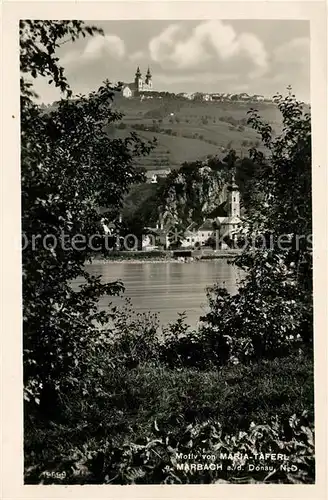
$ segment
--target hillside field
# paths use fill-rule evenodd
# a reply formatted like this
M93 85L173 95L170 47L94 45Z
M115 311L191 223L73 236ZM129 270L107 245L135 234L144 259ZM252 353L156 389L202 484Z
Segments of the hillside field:
M114 99L113 108L124 115L120 123L110 129L109 134L118 137L123 137L133 131L147 140L157 137L157 145L155 150L147 157L137 163L149 170L154 170L166 168L178 168L182 162L203 159L210 155L223 155L231 148L235 149L239 156L246 156L251 147L260 147L260 139L256 131L247 125L247 111L252 107L256 108L264 120L272 126L275 133L279 133L281 128L281 117L277 106L272 103L211 102L196 102L184 100L162 99L125 99L119 96Z

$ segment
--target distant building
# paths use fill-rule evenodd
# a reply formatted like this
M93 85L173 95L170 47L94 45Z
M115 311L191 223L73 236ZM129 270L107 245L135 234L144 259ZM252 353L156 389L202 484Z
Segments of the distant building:
M184 238L181 243L181 248L194 247L200 247L205 245L209 238L213 236L214 231L213 220L211 219L206 219L202 224L198 225L196 223L192 223L185 232Z
M127 98L130 98L142 92L152 91L153 89L152 75L149 66L146 75L145 80L143 80L141 72L138 65L136 72L134 82L128 83L124 83L122 89L122 95Z
M152 170L148 170L146 173L147 181L149 183L156 183L158 182L160 178L164 178L168 176L171 172L171 169L157 169L156 171Z
M143 236L142 247L145 250L152 250L159 247L162 247L166 249L170 247L169 232L163 228L163 223L155 225L157 227L146 227L145 230L148 233Z
M239 99L242 100L246 100L246 101L250 99L250 96L246 93L242 93L240 94L239 95Z
M211 100L214 101L221 101L223 97L222 98L222 94L214 93L216 94L212 94L211 96Z
M182 94L184 98L191 100L193 99L194 95L193 93L188 93L186 92Z
M132 97L133 93L133 92L129 86L127 85L125 85L122 89L122 93L123 97L128 98Z
M209 102L207 101L212 101L212 96L209 94L204 94L203 97L203 101Z
M264 99L265 99L263 95L258 95L256 94L252 96L252 99L256 101L264 101Z

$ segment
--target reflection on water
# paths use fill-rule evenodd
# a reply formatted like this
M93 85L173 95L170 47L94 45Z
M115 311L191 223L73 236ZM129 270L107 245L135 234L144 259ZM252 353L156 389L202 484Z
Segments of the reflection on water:
M160 262L156 263L105 263L87 265L86 270L95 275L102 275L103 283L121 279L125 286L125 297L129 297L136 311L157 313L162 326L177 319L179 312L186 311L188 323L193 327L197 325L199 318L206 310L206 287L212 285L216 282L225 287L232 293L236 293L238 281L242 278L240 272L233 266L228 264L226 259L185 263ZM106 308L109 301L119 305L122 299L116 298L103 297L99 303L100 308ZM83 280L76 280L73 285L77 286Z

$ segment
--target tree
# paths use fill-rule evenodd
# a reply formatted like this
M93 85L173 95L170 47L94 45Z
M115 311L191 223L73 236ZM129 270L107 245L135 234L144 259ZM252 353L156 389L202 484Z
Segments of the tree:
M98 250L104 234L99 207L107 206L106 221L115 220L124 195L132 183L144 181L144 175L134 167L134 157L149 153L151 146L143 143L133 133L125 139L111 139L106 132L106 125L113 123L123 117L110 109L114 90L108 82L87 97L81 96L71 100L72 93L56 54L56 49L63 43L102 31L78 21L20 21L21 72L21 157L23 256L23 315L25 400L38 403L45 412L50 402L53 412L59 395L74 388L79 377L87 382L87 375L101 368L94 360L99 359L109 341L105 328L113 311L99 312L96 304L100 296L120 294L124 289L121 282L102 284L100 277L91 276L83 266ZM64 95L55 108L45 114L33 100L33 84L28 78L49 77L49 83L59 87ZM78 291L72 288L71 281L80 276L85 282Z
M203 318L205 322L204 333L211 345L219 345L222 351L221 362L232 358L239 360L286 355L290 350L302 348L310 353L313 341L312 290L312 264L311 229L312 223L311 200L311 116L303 111L303 106L290 91L287 97L276 95L275 101L282 114L283 130L279 137L273 138L271 126L262 121L256 109L250 111L249 122L261 135L263 144L269 152L268 157L254 148L250 153L251 160L256 164L258 174L256 188L261 194L255 211L249 214L245 228L247 245L242 255L235 260L236 265L248 273L236 295L232 296L216 285L209 292L210 312Z

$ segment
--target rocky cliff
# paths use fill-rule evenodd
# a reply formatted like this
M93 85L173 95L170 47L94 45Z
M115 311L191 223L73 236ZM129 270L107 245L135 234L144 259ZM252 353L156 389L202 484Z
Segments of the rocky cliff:
M185 226L193 222L201 222L217 207L226 199L226 186L228 181L229 171L226 164L218 160L211 159L204 162L196 162L189 164L185 164L178 170L173 172L166 178L166 182L159 189L158 197L159 201L159 213L163 216L165 221L169 219Z

